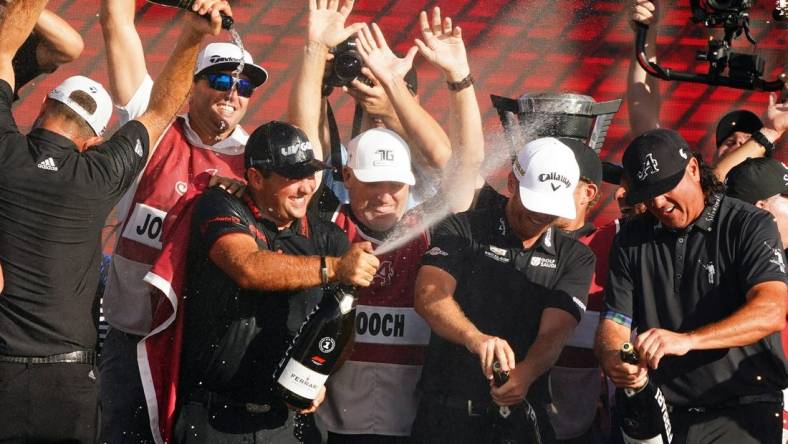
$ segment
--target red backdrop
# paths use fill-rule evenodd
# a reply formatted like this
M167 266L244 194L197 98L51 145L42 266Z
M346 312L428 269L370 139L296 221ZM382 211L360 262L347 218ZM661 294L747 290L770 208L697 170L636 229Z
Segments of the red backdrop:
M420 0L357 0L351 21L375 21L380 25L392 45L404 52L418 35L417 12L437 5L461 27L470 52L470 59L485 125L489 132L500 131L500 123L489 99L490 94L516 97L525 92L575 92L589 95L600 101L624 98L627 72L634 39L627 22L627 1L573 0L456 0L443 2ZM270 73L270 81L255 94L244 122L249 130L268 120L284 118L288 95L304 36L307 10L306 1L241 0L232 2L236 19L247 49ZM708 157L714 141L714 127L721 114L736 108L747 108L762 116L768 102L768 95L763 93L682 83L662 83L664 101L661 117L664 126L676 129ZM24 89L16 113L20 125L25 127L31 124L47 91L67 76L80 73L102 82L107 80L103 46L96 0L51 0L48 6L72 24L85 38L85 49L80 59ZM705 65L694 61L695 52L705 49L708 32L704 27L690 23L689 0L661 2L665 12L661 23L658 44L660 56L664 65L679 69L705 70ZM138 1L138 28L143 36L150 71L156 74L176 41L178 17L176 11ZM759 1L751 11L753 34L759 42L757 52L767 59L767 78L771 79L784 70L788 31L775 28L768 20L774 1ZM442 78L433 68L417 58L420 96L425 107L442 123L447 122L446 91ZM617 162L630 137L625 103L614 119L601 158ZM348 133L353 111L349 98L336 93L331 97L344 135ZM596 210L596 223L604 223L617 215L617 205L606 196ZM751 48L742 37L735 42L738 50L749 52ZM608 195L613 187L604 187Z

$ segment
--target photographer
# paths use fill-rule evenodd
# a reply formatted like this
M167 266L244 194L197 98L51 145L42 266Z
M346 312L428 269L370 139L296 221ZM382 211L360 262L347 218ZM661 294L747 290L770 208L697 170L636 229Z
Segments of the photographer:
M418 103L417 97L410 90L406 82L393 82L394 77L402 78L410 69L416 49L414 47L406 57L397 59L390 65L388 78L377 78L369 68L363 68L361 72L370 82L371 86L364 83L357 78L345 86L349 94L359 101L368 117L361 130L380 125L397 132L412 148L416 177L434 175L433 169L442 169L452 153L448 137L435 120ZM363 25L358 23L345 27L345 21L352 10L353 0L321 8L312 0L310 4L310 15L307 39L304 55L290 95L289 112L289 121L303 129L314 144L315 153L322 153L322 158L328 159L331 148L326 111L327 100L322 94L327 61L333 58L331 51L358 31ZM408 66L403 72L396 71ZM430 181L421 181L424 185Z
M731 168L747 158L768 155L782 135L788 122L785 105L778 103L776 94L772 93L766 113L766 120L761 123L753 113L743 110L737 110L727 114L720 120L716 129L717 138L716 147L712 155L712 163L718 178L723 179ZM636 136L650 129L660 127L659 115L661 107L661 98L658 78L647 74L634 57L630 61L628 79L627 100L630 116L630 126L632 134ZM635 29L635 23L641 23L649 26L648 38L645 48L648 60L656 63L656 44L657 26L660 13L656 3L648 0L632 0L631 7L632 28Z

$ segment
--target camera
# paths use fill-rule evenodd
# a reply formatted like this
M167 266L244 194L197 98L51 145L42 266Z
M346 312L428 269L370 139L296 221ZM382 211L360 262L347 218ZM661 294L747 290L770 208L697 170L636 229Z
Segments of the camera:
M338 45L330 51L334 56L328 76L324 80L324 88L329 88L347 86L355 79L360 76L363 63L361 57L356 48L355 37L351 37Z
M697 54L696 59L708 62L708 74L672 70L648 59L645 54L646 37L649 27L641 23L637 23L636 44L636 60L648 74L666 80L685 81L743 89L767 91L776 91L784 88L785 80L781 77L770 80L763 79L765 60L756 54L737 53L732 50L734 40L744 34L749 42L755 46L756 42L750 32L749 23L750 19L748 10L755 4L755 0L690 0L693 22L702 24L708 28L721 28L725 31L722 39L711 38L706 51ZM782 11L784 0L777 0L775 14Z

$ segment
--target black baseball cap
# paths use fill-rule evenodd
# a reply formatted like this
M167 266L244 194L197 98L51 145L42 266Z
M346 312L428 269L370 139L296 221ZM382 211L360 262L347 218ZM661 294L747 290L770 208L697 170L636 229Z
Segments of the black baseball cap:
M752 204L779 194L788 194L788 169L780 162L770 158L750 158L730 170L726 178L726 194L730 196Z
M757 131L763 127L762 121L753 113L747 110L735 110L725 115L718 123L716 131L716 146L719 147L725 139L735 132L738 131L751 134Z
M253 167L261 171L271 171L285 177L296 179L307 177L322 169L331 169L329 165L314 158L314 153L311 144L305 134L300 128L285 122L271 121L259 127L252 133L247 142L244 154L245 168Z
M603 181L612 184L616 185L620 185L622 176L624 173L622 165L612 163L607 161L602 161L602 169Z
M672 190L681 181L692 154L686 141L680 134L672 130L660 128L647 131L634 139L627 148L623 156L623 169L629 181L626 199L626 203L630 205L643 202Z
M558 137L558 139L572 150L579 168L580 177L591 181L599 187L601 184L603 175L602 164L596 152L586 144L579 140L574 138Z

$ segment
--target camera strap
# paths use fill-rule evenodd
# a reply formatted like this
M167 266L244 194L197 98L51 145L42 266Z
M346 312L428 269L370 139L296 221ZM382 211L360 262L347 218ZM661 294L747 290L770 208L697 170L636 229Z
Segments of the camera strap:
M351 135L351 139L356 137L360 132L362 124L363 119L364 109L358 102L356 102L353 122Z
M326 105L327 111L326 116L329 129L330 149L330 163L333 168L332 172L333 178L336 181L343 182L342 172L343 162L342 164L341 143L338 129L332 108L326 96Z

